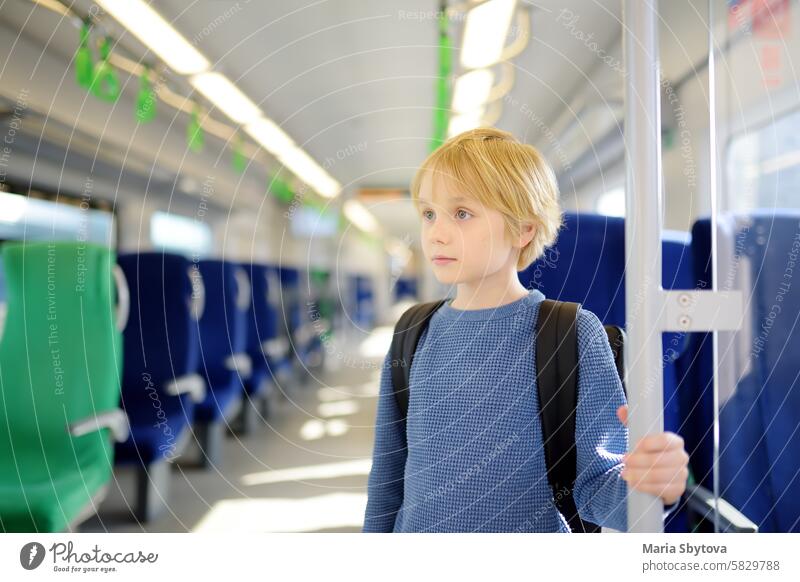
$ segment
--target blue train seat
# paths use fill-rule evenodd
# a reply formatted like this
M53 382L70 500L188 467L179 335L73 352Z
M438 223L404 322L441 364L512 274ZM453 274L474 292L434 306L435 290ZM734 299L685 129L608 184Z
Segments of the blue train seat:
M719 495L753 521L762 532L800 532L800 390L797 386L800 362L797 319L800 312L800 289L790 283L800 248L800 214L797 210L769 209L743 214L723 214L718 221L718 251L725 278L718 283L719 290L740 289L743 294L746 318L738 333L720 332L719 395ZM714 369L711 334L693 334L692 359L685 364L686 374L693 377L696 389L685 422L692 430L686 435L693 471L698 482L711 489L713 481L713 379ZM693 225L693 247L696 277L709 288L713 278L711 263L711 220L705 217Z
M250 375L251 362L246 352L248 313L250 301L249 281L245 269L240 265L222 260L201 260L198 264L205 291L205 308L199 321L200 371L204 375L208 389L204 400L196 405L195 428L201 450L201 464L205 466L217 465L221 462L222 444L225 432L241 409L243 393L243 383Z
M355 324L363 329L368 330L374 326L375 320L375 301L371 277L356 274L352 279L355 307L353 317Z
M122 404L129 418L131 429L129 438L116 446L117 464L137 467L135 515L140 522L150 520L161 514L166 507L171 461L181 454L190 438L196 403L205 399L205 379L198 374L199 352L197 321L202 304L202 287L198 272L184 256L169 253L150 252L120 255L118 262L129 282L131 293L130 319L124 334L125 343L122 388Z
M276 335L277 319L274 305L270 302L270 276L266 265L253 264L245 266L249 278L251 294L251 302L247 317L248 321L247 343L246 350L252 364L250 377L245 380L245 401L242 411L240 429L243 434L252 432L257 419L256 413L258 408L264 418L268 415L270 398L274 390L268 359L268 349Z
M399 301L405 298L416 299L418 295L417 284L417 279L410 277L400 277L397 281L394 288L394 300Z
M283 327L284 335L288 342L287 358L292 380L297 384L304 383L306 375L301 358L303 334L301 330L303 322L303 307L301 303L300 273L297 268L286 266L280 266L277 270L280 279L281 291L281 297L279 315L279 325Z
M294 374L293 353L291 342L289 321L287 317L287 304L292 302L293 290L291 284L291 275L287 276L282 274L282 268L278 266L268 265L265 270L267 282L267 291L269 295L269 303L273 310L275 327L273 336L263 344L266 356L266 361L271 379L278 391L282 391L287 383L291 381ZM289 278L284 291L284 277Z

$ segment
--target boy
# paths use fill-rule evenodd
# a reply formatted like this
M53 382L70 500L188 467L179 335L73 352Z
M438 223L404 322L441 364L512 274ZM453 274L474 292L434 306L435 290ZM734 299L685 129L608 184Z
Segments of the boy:
M391 386L390 353L383 362L372 464L363 532L570 532L569 525L555 507L547 476L538 411L533 330L543 293L523 287L517 274L536 260L555 239L562 220L555 175L534 147L517 142L511 134L491 128L478 128L451 138L425 160L413 180L411 196L422 219L422 248L440 282L457 286L457 294L434 313L419 340L411 371L407 422L400 413ZM623 531L627 530L627 486L661 497L668 505L676 502L685 489L688 458L681 438L671 432L646 436L627 456L627 405L603 326L591 311L579 310L577 325L579 360L576 424L577 474L573 497L582 519Z

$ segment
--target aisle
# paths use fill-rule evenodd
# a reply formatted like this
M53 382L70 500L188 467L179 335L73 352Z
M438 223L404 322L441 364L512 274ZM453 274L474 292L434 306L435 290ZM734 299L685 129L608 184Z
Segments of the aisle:
M169 509L158 519L146 524L139 524L127 515L121 488L127 492L128 502L132 504L131 471L115 470L115 480L98 516L80 526L81 532L184 532L189 531L212 532L360 532L366 500L366 484L371 462L375 410L379 378L379 367L387 348L388 329L374 331L367 340L342 352L342 359L333 359L322 377L310 380L305 386L288 386L267 422L261 422L252 434L241 438L230 435L226 438L223 465L206 471L178 465L173 467Z

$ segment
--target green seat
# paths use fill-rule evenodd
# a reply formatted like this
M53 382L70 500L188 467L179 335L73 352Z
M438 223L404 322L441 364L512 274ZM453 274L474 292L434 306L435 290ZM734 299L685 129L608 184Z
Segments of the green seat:
M116 326L114 277L115 253L106 247L80 243L7 243L2 247L7 293L7 315L0 345L0 530L7 532L47 532L69 530L94 512L112 476L114 446L109 433L118 439L126 438L127 420L119 408L122 337Z

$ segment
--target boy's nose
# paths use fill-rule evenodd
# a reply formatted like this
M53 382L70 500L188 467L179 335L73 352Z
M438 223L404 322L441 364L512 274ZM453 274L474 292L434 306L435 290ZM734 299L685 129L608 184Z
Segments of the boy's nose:
M450 241L450 236L445 229L439 229L430 235L430 242L435 245L447 245Z
M429 241L434 244L446 244L450 242L451 236L449 225L446 224L446 221L440 219L436 219L429 229L428 233Z

